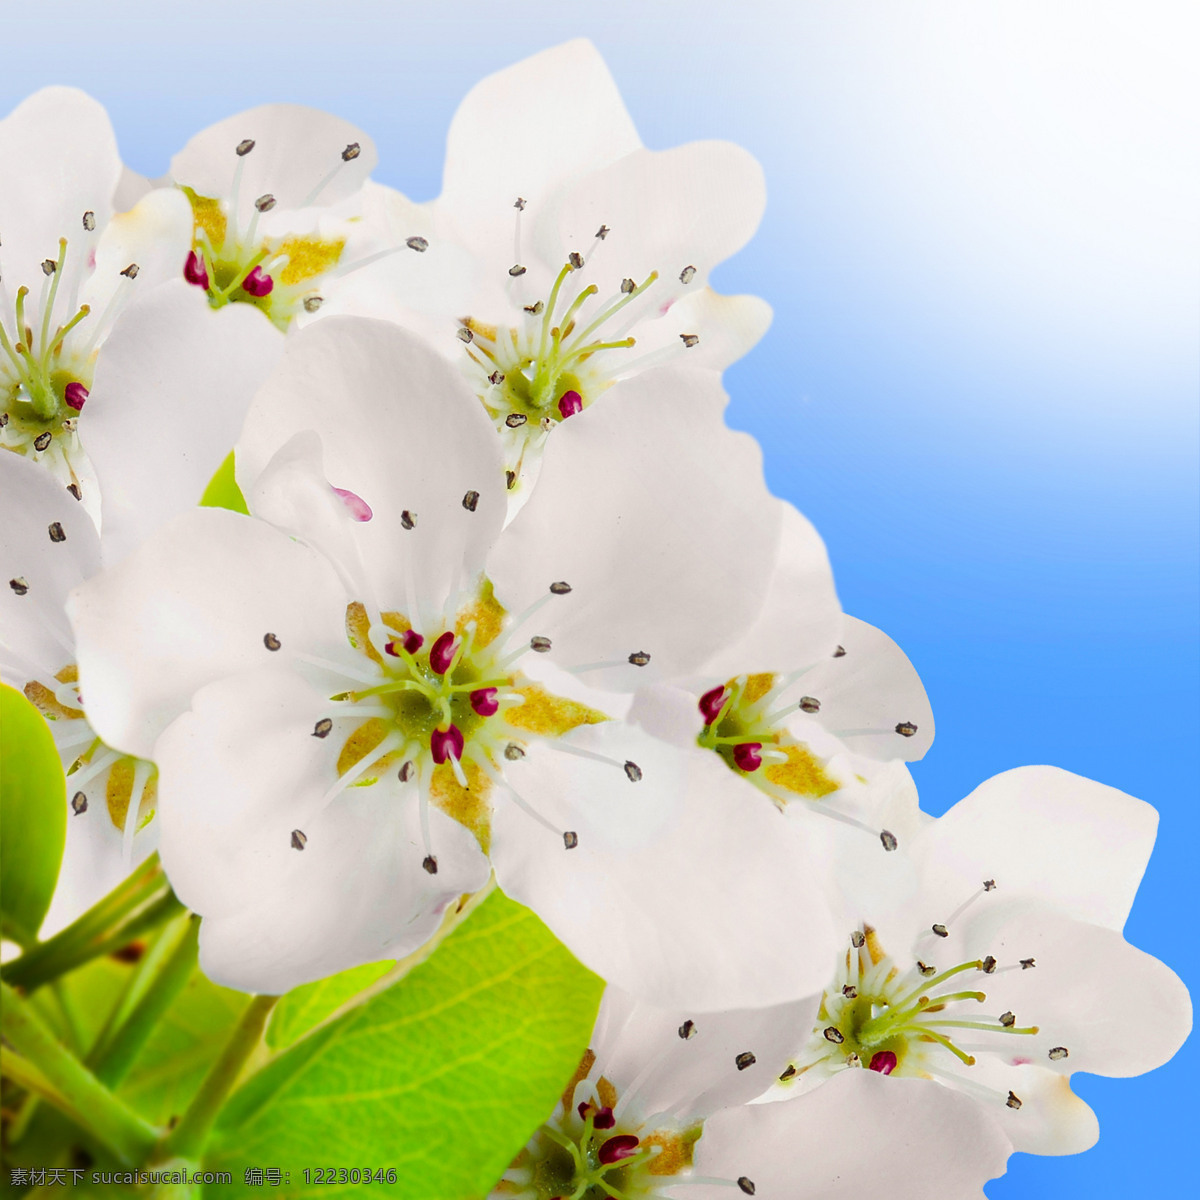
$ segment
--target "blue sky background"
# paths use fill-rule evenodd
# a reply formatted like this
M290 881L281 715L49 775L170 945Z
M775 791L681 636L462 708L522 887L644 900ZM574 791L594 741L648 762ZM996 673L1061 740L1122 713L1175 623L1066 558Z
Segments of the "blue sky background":
M757 239L715 276L721 290L758 292L775 306L775 326L760 347L729 373L730 421L763 440L770 485L809 514L827 539L846 609L887 629L906 649L925 680L939 723L938 741L915 773L927 809L939 813L991 774L1024 763L1054 763L1150 800L1162 813L1161 837L1126 934L1197 985L1195 907L1200 697L1197 440L1200 165L1197 9L1183 1L982 3L664 2L456 4L257 2L178 5L48 1L5 7L0 112L49 82L81 85L109 107L127 163L155 176L194 130L245 107L280 99L326 108L362 125L380 146L379 178L421 200L438 193L445 131L458 100L481 75L581 33L599 45L650 148L719 136L748 146L767 170L769 209ZM1055 1160L1016 1156L990 1197L1190 1195L1199 1057L1192 1043L1166 1068L1136 1080L1075 1079L1101 1118L1101 1144L1087 1155Z

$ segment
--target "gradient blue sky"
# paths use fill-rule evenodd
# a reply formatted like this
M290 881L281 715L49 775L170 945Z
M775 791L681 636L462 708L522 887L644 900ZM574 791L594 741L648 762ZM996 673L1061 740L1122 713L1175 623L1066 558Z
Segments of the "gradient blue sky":
M656 149L699 138L724 137L747 146L766 167L770 205L757 239L715 277L722 290L758 292L775 306L775 326L758 349L729 373L730 420L763 440L770 485L809 514L827 539L846 609L889 630L921 670L939 721L938 741L915 773L926 808L939 813L991 774L1022 763L1054 763L1144 797L1162 813L1161 839L1127 929L1128 938L1197 983L1194 901L1200 688L1197 444L1200 164L1197 8L1181 1L897 2L579 3L208 2L198 5L45 1L5 7L0 112L49 82L80 85L109 107L127 163L152 176L197 128L253 104L282 99L326 108L362 125L380 146L380 179L421 200L437 194L445 129L460 97L480 76L570 36L589 35L607 58L646 143ZM992 1200L1190 1194L1199 1058L1192 1043L1165 1069L1133 1081L1075 1077L1102 1120L1099 1147L1071 1159L1013 1158L1008 1176L987 1188Z

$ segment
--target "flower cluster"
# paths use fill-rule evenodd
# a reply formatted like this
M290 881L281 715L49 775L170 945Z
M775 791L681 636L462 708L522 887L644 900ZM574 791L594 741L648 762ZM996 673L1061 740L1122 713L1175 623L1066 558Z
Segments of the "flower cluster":
M771 315L761 299L715 293L708 275L755 232L766 196L760 168L743 149L717 141L646 151L595 49L574 41L487 78L466 97L450 129L443 195L423 206L370 179L377 158L368 134L324 113L278 104L232 116L192 138L154 185L123 169L105 113L84 94L60 87L35 94L0 125L0 407L0 674L44 714L66 772L67 860L43 935L66 924L156 849L178 898L200 916L203 970L221 985L269 995L428 945L462 897L495 885L536 914L609 987L588 1056L492 1194L529 1200L721 1196L975 1195L1014 1150L1073 1154L1096 1140L1095 1117L1068 1085L1071 1070L1134 1075L1169 1059L1191 1025L1183 984L1120 934L1155 838L1155 811L1126 794L1047 767L998 775L937 820L921 812L907 764L930 748L934 721L918 674L889 636L842 611L821 537L797 510L767 492L755 441L725 426L722 371L762 337ZM197 504L230 454L242 511Z

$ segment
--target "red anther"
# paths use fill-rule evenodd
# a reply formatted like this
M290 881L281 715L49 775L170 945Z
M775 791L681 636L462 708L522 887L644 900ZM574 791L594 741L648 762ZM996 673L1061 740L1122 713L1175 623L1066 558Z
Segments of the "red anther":
M742 743L735 746L733 752L734 761L741 770L748 772L752 772L758 769L762 763L760 743Z
M498 693L498 689L494 687L487 687L471 691L469 698L472 709L480 716L487 717L495 715L500 710L496 697Z
M430 736L430 745L432 757L437 764L443 764L450 758L461 760L464 747L464 738L460 730L452 724L447 730L441 730L435 729Z
M608 1165L630 1157L635 1154L639 1143L638 1137L628 1134L617 1135L609 1139L602 1144L598 1153L598 1157L601 1164Z
M184 278L190 284L207 289L210 281L206 266L202 257L194 249L188 253L184 268Z
M880 1051L873 1056L869 1065L869 1069L884 1075L890 1075L897 1065L897 1055L890 1051Z
M410 629L403 634L400 644L404 651L411 655L415 654L424 644L423 636ZM385 652L392 656L399 657L401 652L394 641L390 641L385 644Z
M558 399L557 407L564 420L582 411L583 403L581 395L573 390L568 390Z
M719 685L703 694L700 698L698 704L699 709L704 718L706 727L713 724L719 717L726 698L726 692L723 685Z
M365 522L371 520L373 516L373 512L370 506L360 496L349 490L333 487L332 489L343 502L356 522Z
M457 647L453 632L445 631L434 642L429 653L430 668L439 675L443 674L451 667Z
M593 1119L593 1128L602 1130L614 1127L615 1119L612 1108L605 1106L597 1107L590 1101L584 1101L577 1106L580 1117L585 1120L590 1114Z
M83 407L90 394L88 389L81 383L73 381L67 384L64 393L66 404L75 411L80 411Z
M265 297L273 290L274 281L271 276L263 273L261 266L255 266L242 281L241 286L244 291L257 298Z

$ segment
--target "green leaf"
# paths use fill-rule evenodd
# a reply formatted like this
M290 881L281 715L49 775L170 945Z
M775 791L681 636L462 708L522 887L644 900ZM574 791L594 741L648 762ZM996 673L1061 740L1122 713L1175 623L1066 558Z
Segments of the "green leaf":
M485 1196L533 1131L551 1112L587 1046L604 984L571 956L533 914L495 891L432 956L398 984L283 1052L236 1093L221 1118L204 1168L232 1171L234 1183L212 1191L212 1195L259 1194L242 1183L245 1166L279 1166L291 1181L279 1194L291 1197L359 1193L305 1181L305 1167L395 1168L395 1183L372 1184L371 1193L435 1200L464 1200Z
M0 684L0 824L4 830L0 845L0 877L4 878L0 910L5 935L25 946L33 941L51 901L61 863L66 831L65 779L60 759L45 719L20 692Z
M205 489L200 501L200 506L225 508L240 513L248 515L248 507L235 479L234 453L231 451L216 472Z
M395 966L391 960L355 967L332 976L294 989L283 997L272 1016L266 1035L266 1042L274 1049L281 1049L291 1044L331 1014L344 1003L371 985Z

